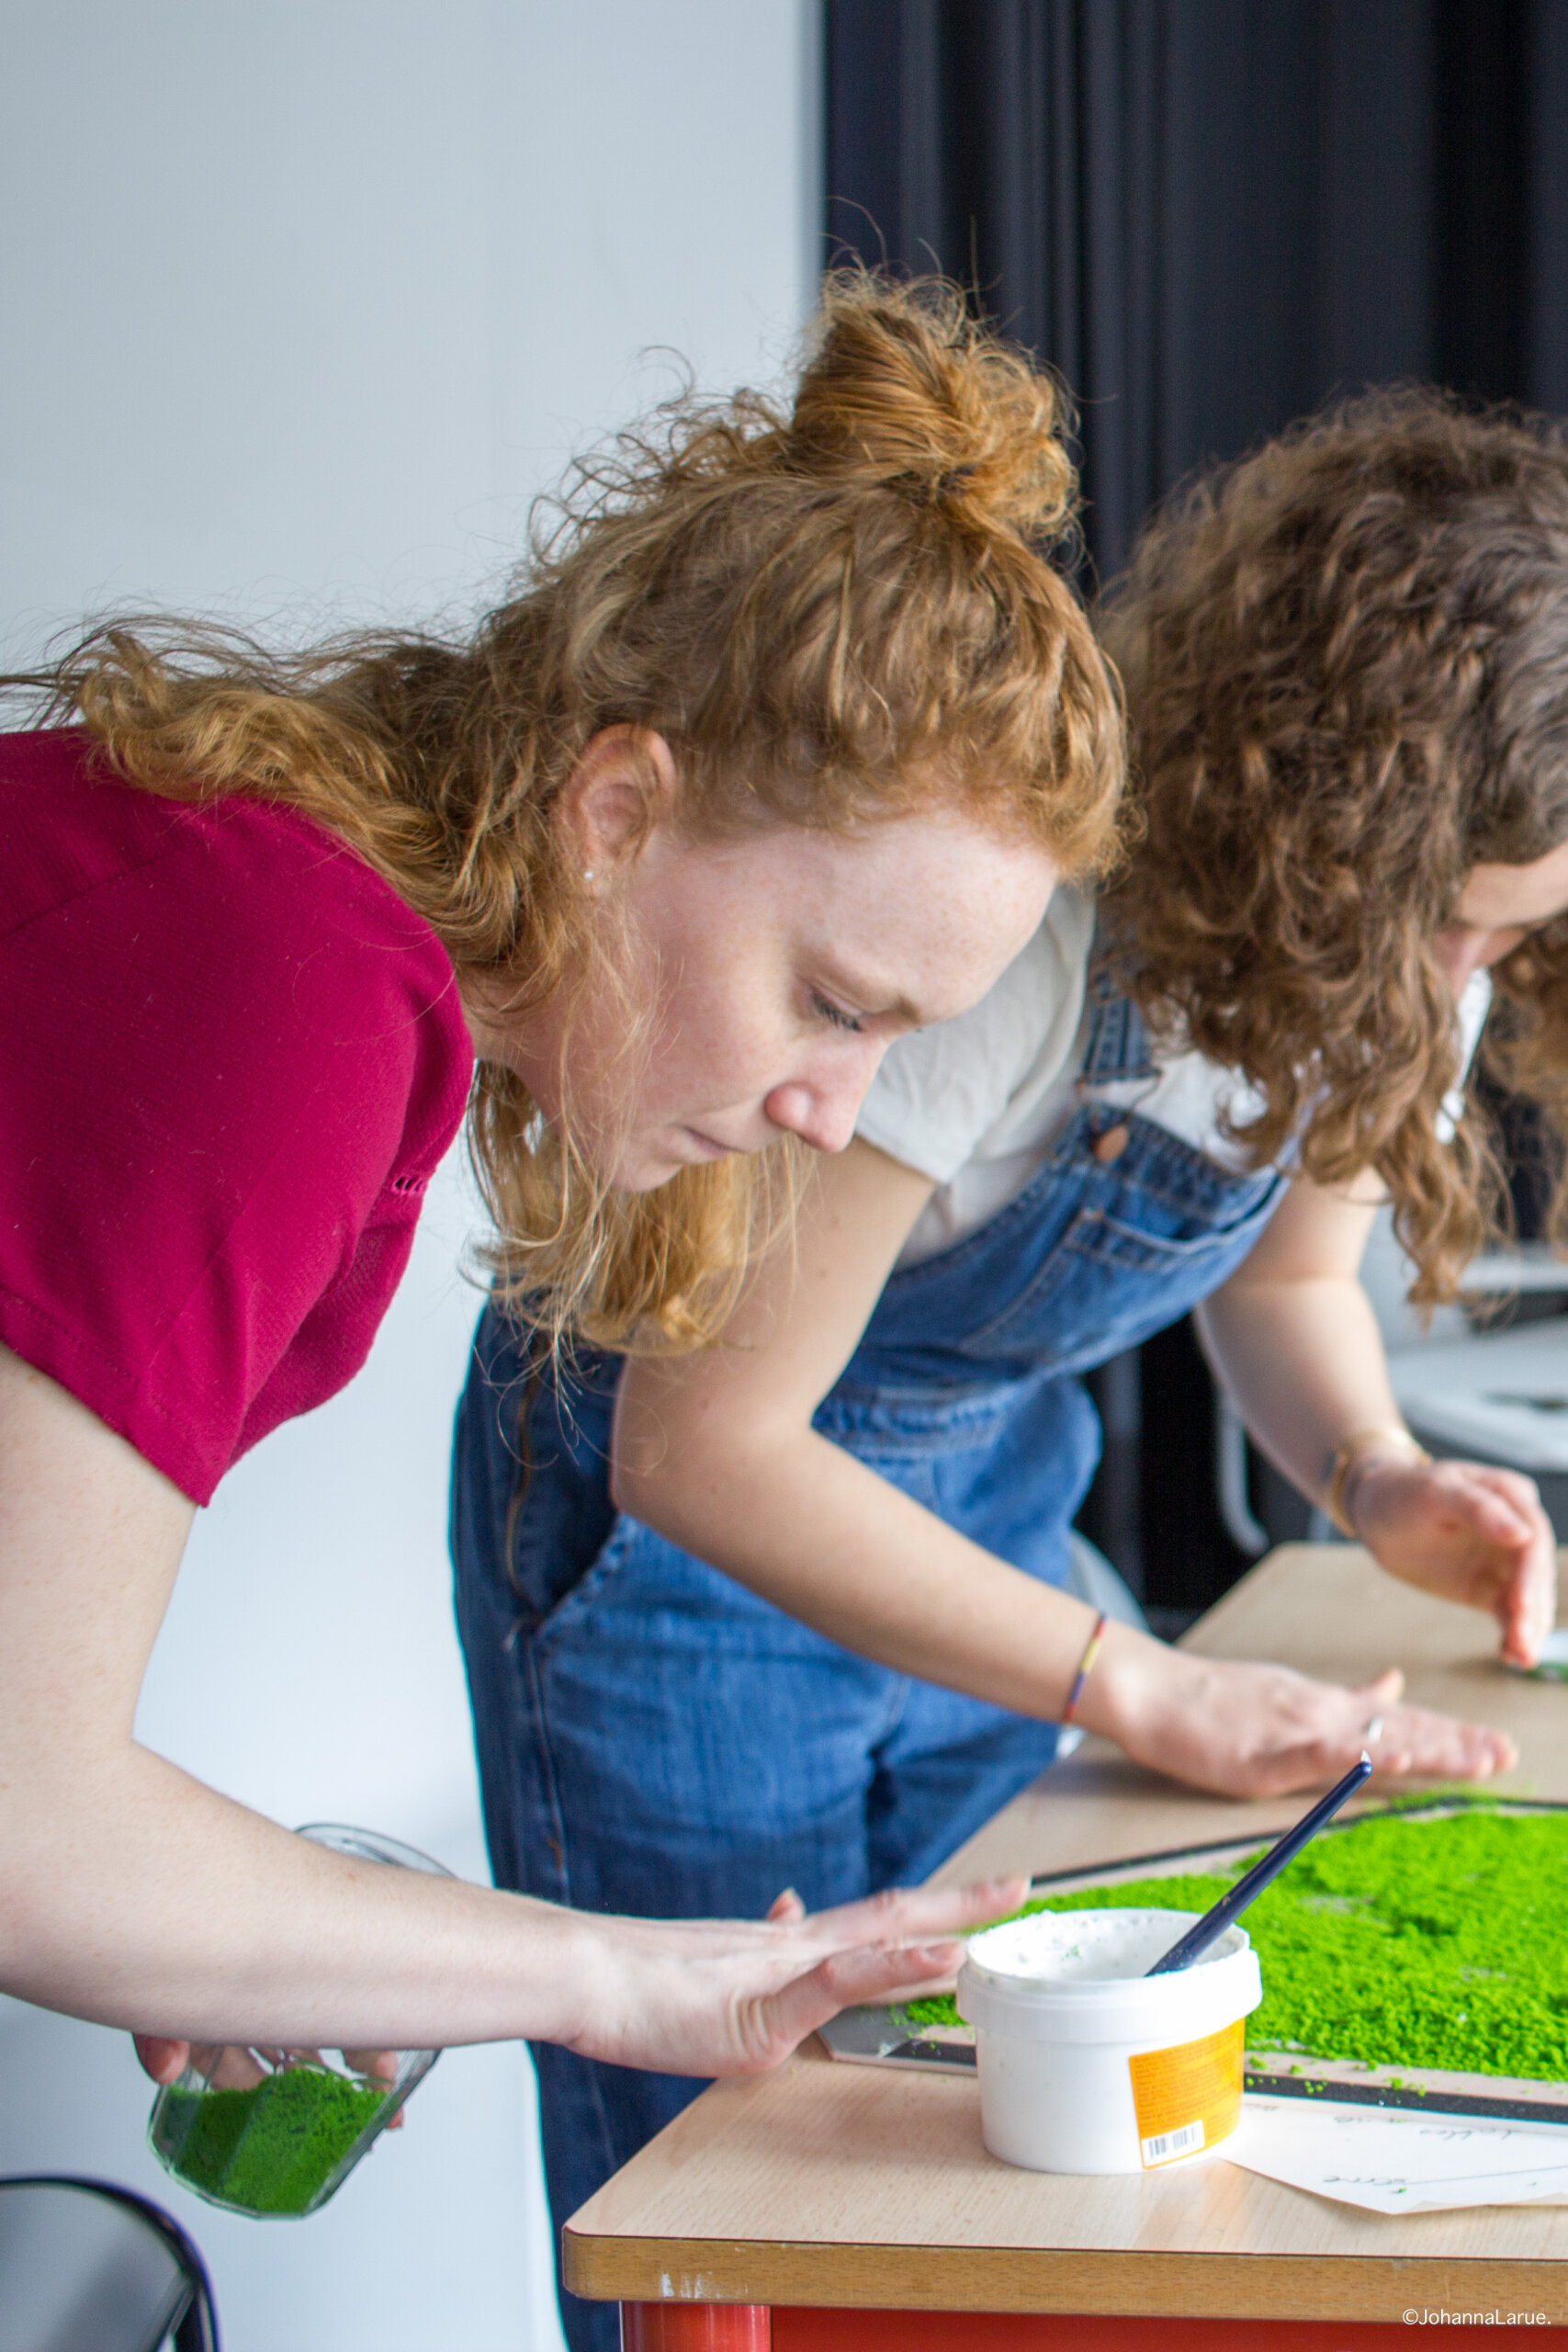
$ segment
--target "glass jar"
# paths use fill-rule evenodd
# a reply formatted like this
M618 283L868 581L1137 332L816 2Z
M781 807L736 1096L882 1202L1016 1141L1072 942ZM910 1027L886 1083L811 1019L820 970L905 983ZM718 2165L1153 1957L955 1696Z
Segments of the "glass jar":
M209 2203L254 2217L304 2217L325 2204L434 2064L437 2051L303 2050L230 2045L195 2050L182 2075L161 2090L150 2116L149 2141L163 2165L183 2186ZM417 1850L378 1834L338 1825L312 1823L296 1833L350 1858L450 1877L444 1866Z

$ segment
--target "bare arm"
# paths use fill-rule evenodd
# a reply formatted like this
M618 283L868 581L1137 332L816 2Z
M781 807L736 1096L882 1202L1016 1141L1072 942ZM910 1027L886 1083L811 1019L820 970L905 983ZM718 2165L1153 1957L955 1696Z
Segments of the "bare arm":
M929 1181L860 1141L815 1170L794 1254L780 1250L766 1261L719 1348L697 1358L633 1360L622 1380L612 1467L616 1503L833 1639L901 1670L962 1689L1021 1713L1048 1717L1060 1706L1095 1619L1091 1609L1002 1563L811 1428L811 1417L852 1352L907 1234L932 1189Z
M1246 1261L1200 1311L1201 1329L1212 1361L1260 1446L1305 1496L1322 1498L1327 1464L1340 1445L1358 1432L1401 1428L1403 1418L1392 1390L1378 1325L1358 1273L1378 1202L1297 1182ZM1421 1464L1396 1444L1373 1442L1359 1451L1344 1496L1350 1521L1385 1569L1406 1581L1495 1613L1502 1628L1504 1654L1519 1664L1532 1664L1555 1614L1555 1541L1531 1480L1515 1472L1463 1463Z
M1305 1497L1322 1498L1326 1464L1343 1439L1359 1430L1402 1425L1403 1417L1393 1395L1379 1329L1358 1274L1381 1195L1339 1195L1297 1181L1240 1268L1197 1312L1205 1350L1258 1443Z
M57 1385L0 1349L0 1984L39 2004L152 2034L302 2046L423 2047L525 2035L559 2041L596 2055L683 2072L736 2072L772 2063L838 2007L949 1968L953 1947L931 1942L1013 1900L1018 1886L888 1898L810 1919L672 1924L590 1917L524 1898L350 1860L302 1841L205 1787L134 1741L136 1695L191 1523L191 1505L137 1453Z
M898 1669L1044 1720L1058 1716L1095 1618L1085 1604L1024 1574L970 1541L811 1428L812 1415L849 1359L931 1185L921 1177L860 1141L816 1170L795 1252L765 1260L720 1348L696 1358L634 1360L622 1378L612 1475L616 1503L834 1640ZM1348 1693L1270 1668L1225 1668L1187 1657L1126 1627L1111 1627L1079 1716L1157 1769L1230 1793L1263 1793L1306 1784L1355 1758L1368 1716L1393 1706L1390 1688ZM1494 1735L1402 1709L1398 1725L1412 1769L1448 1773L1487 1772L1509 1759L1509 1745Z

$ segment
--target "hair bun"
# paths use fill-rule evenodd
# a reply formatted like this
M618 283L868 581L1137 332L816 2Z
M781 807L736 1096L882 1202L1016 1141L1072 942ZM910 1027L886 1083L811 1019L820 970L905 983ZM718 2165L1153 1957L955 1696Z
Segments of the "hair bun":
M795 461L827 479L902 492L918 502L998 522L1028 536L1061 534L1071 526L1075 512L1076 475L1062 438L1072 420L1062 389L1021 351L971 317L961 288L939 277L899 282L884 273L858 269L833 273L825 282L814 352L801 379L787 439Z

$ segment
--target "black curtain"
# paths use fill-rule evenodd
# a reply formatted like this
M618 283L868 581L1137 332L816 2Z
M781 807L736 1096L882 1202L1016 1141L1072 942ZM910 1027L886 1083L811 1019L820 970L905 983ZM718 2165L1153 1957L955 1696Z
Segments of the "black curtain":
M974 287L985 310L1062 372L1081 403L1089 541L1101 571L1114 571L1149 503L1204 457L1235 454L1337 391L1394 378L1441 380L1466 393L1568 408L1568 6L1563 0L828 0L827 220L830 249L946 270Z
M1117 571L1144 514L1176 481L1207 458L1235 455L1330 396L1391 379L1442 381L1465 395L1568 410L1568 0L827 0L826 252L949 272L972 288L978 306L1061 372L1079 402L1088 551L1100 579ZM1181 1327L1097 1377L1108 1448L1084 1522L1160 1609L1201 1608L1246 1565L1220 1525L1210 1473L1213 1402L1190 1329ZM1305 1515L1272 1480L1258 1492L1279 1533Z

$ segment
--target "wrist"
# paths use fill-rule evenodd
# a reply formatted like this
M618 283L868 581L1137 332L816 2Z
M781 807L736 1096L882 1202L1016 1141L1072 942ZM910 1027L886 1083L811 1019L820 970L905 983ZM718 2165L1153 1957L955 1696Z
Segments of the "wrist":
M1400 1424L1358 1430L1343 1440L1328 1460L1325 1472L1324 1510L1341 1532L1353 1541L1357 1536L1355 1501L1365 1474L1378 1464L1406 1466L1428 1463L1431 1457L1410 1431Z
M523 1975L521 2037L577 2047L594 2021L618 2014L625 1989L622 1951L615 1929L625 1924L613 1915L594 1915L539 1898L507 1893L501 1899L516 1908L513 1917L514 1940L507 1969L513 1984Z
M1112 1739L1124 1748L1134 1742L1136 1727L1157 1710L1162 1685L1168 1683L1176 1655L1168 1645L1122 1622L1111 1621L1106 1625L1095 1669L1085 1689L1074 1719L1080 1726Z

